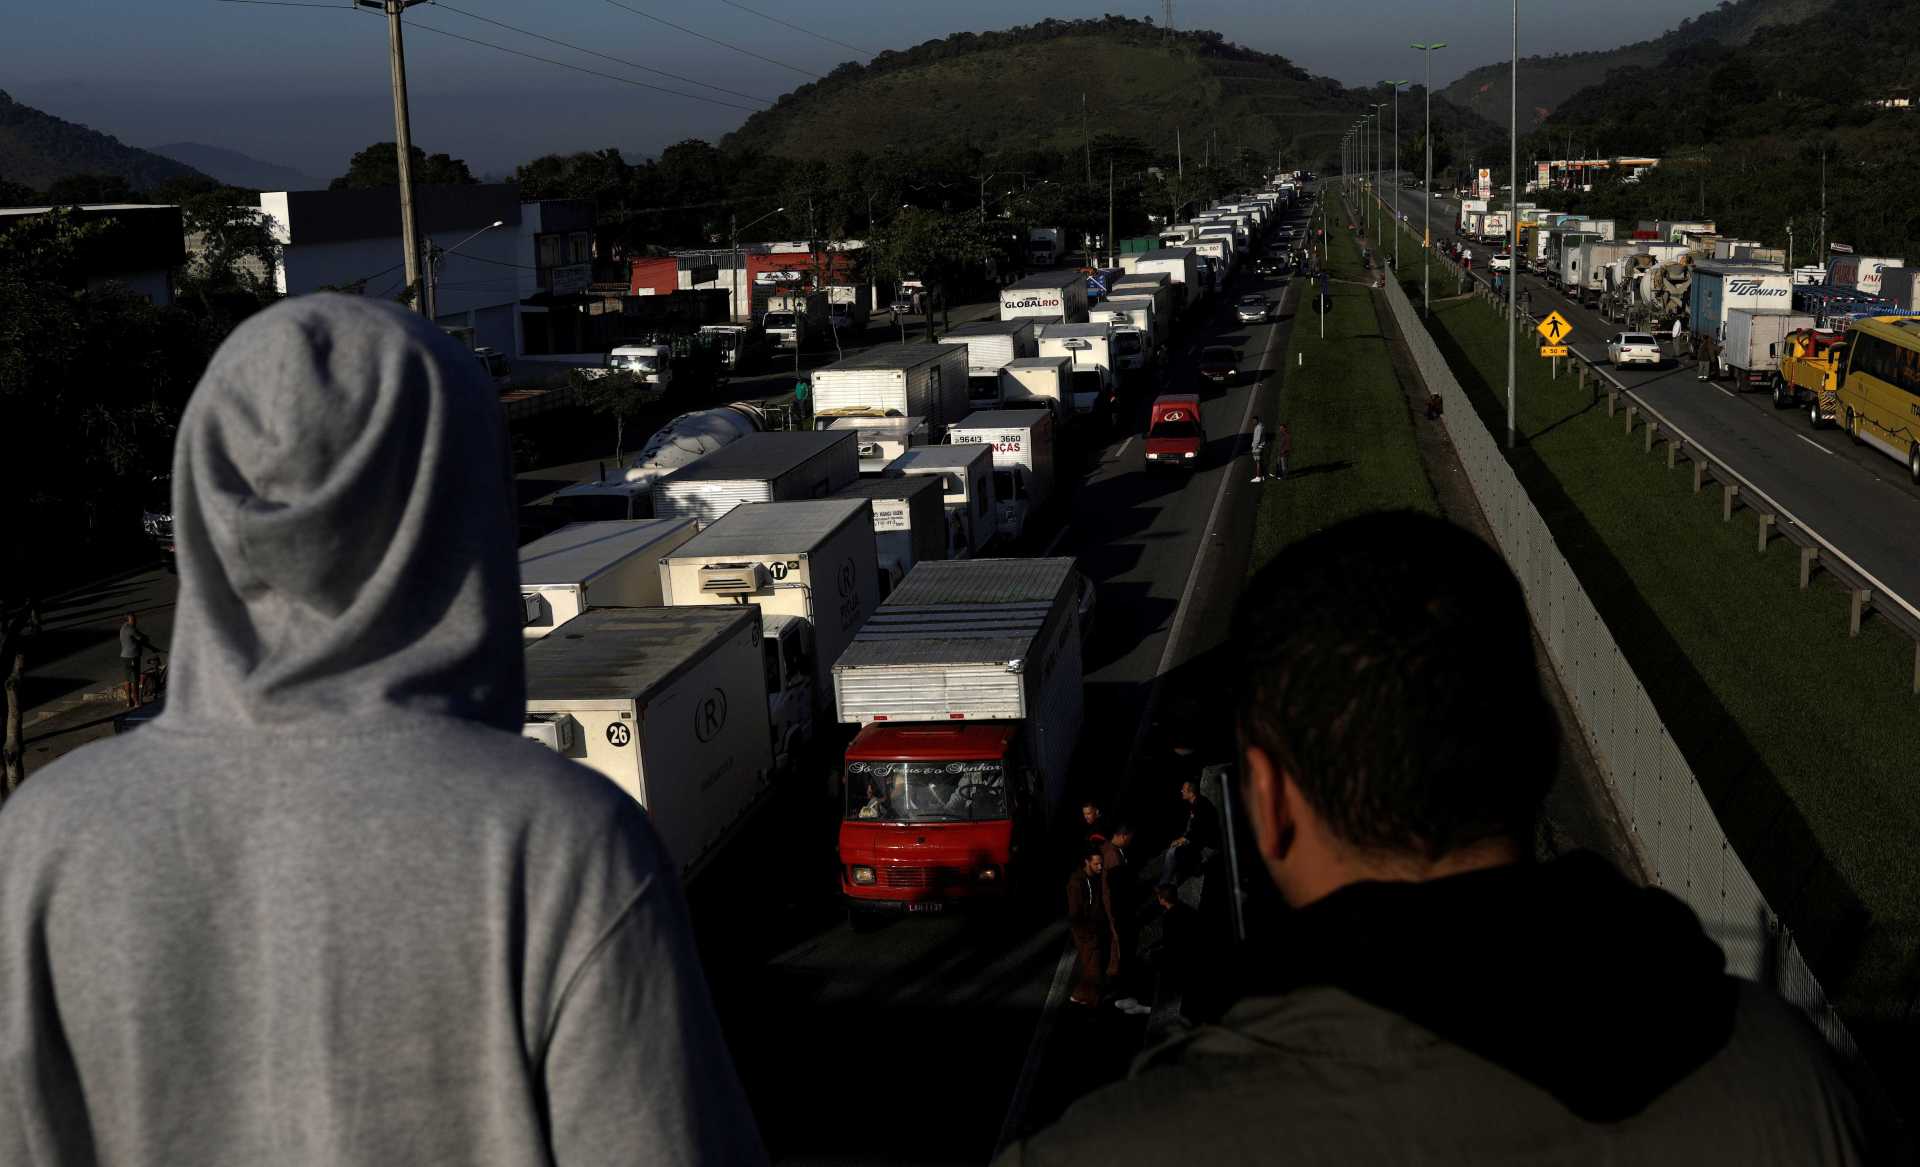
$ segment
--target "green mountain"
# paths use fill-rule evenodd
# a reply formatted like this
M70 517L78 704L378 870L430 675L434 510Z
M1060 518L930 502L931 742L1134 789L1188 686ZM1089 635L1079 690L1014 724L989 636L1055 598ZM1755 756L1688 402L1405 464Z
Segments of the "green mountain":
M135 189L146 189L171 179L204 178L195 168L154 153L125 145L112 136L20 104L0 90L0 179L42 190L58 180L79 175L112 175L123 179Z
M1614 70L1658 67L1676 51L1704 46L1735 48L1745 45L1765 29L1796 23L1835 6L1836 0L1724 0L1719 8L1686 20L1659 37L1604 51L1525 57L1519 62L1519 101L1522 129L1540 126L1577 92L1604 83ZM1510 67L1504 63L1476 68L1437 92L1452 102L1505 128L1508 124ZM1673 117L1673 109L1659 111L1662 116ZM1837 12L1853 6L1841 3Z
M1004 31L956 34L901 51L881 53L866 65L848 64L782 97L774 108L754 114L722 143L724 149L798 159L895 149L925 153L978 152L989 155L1072 152L1103 137L1135 140L1157 158L1194 161L1242 151L1326 170L1337 155L1339 139L1364 110L1369 94L1311 74L1282 56L1245 49L1210 31L1167 31L1147 22L1111 16L1094 20L1048 20ZM1435 102L1436 137L1451 134L1476 141L1494 137L1494 126ZM1406 142L1415 138L1409 103Z

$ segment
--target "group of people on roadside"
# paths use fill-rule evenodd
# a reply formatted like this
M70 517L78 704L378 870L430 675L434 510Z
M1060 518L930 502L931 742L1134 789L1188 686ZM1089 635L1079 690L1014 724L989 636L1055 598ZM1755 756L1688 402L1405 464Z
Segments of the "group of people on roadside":
M716 1017L673 863L637 802L597 773L520 737L525 691L506 434L494 391L462 347L419 315L359 296L294 298L244 321L217 351L181 419L172 479L181 577L168 704L149 728L79 749L33 776L0 810L0 1164L763 1163L768 1158ZM1728 975L1721 948L1682 901L1585 852L1539 862L1530 847L1560 748L1519 585L1497 551L1436 517L1392 512L1339 523L1287 546L1244 590L1231 637L1240 785L1255 862L1290 907L1283 948L1259 965L1264 979L1213 1023L1190 1029L1004 1152L1001 1164L1484 1163L1854 1164L1870 1161L1870 1130L1832 1055L1805 1018L1763 986ZM1076 927L1102 927L1127 968L1107 874L1131 868L1131 831L1093 833L1070 898ZM1197 790L1163 863L1177 875L1209 845ZM796 1050L806 1072L853 1072L819 1050Z

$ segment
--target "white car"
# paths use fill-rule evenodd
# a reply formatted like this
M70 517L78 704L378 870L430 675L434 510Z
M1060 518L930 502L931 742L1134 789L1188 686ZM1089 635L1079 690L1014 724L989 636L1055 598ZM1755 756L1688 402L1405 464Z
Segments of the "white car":
M1658 340L1649 333L1620 333L1609 339L1607 347L1609 361L1616 368L1632 364L1641 364L1659 367L1663 362L1664 356Z
M1510 254L1501 253L1492 255L1489 262L1489 270L1496 272L1510 272L1512 268L1512 258Z

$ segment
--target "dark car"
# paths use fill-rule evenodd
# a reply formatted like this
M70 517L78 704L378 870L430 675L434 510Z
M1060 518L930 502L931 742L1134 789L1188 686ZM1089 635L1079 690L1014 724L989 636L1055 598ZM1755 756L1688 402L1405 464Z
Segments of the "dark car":
M1284 277L1291 274L1291 265L1287 258L1282 256L1267 255L1261 257L1255 261L1254 269L1257 275L1273 277Z
M1215 345L1204 348L1199 355L1199 372L1202 377L1220 384L1230 384L1237 380L1239 375L1239 352L1228 346Z

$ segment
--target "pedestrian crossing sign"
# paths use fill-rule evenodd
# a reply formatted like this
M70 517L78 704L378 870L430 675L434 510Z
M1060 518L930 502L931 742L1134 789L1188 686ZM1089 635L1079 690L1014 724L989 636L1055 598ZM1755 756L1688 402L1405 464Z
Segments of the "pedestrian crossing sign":
M1539 351L1542 357L1565 357L1569 355L1569 347L1564 345L1547 345L1541 347Z
M1572 330L1568 321L1558 311L1553 311L1540 321L1535 329L1549 345L1564 345Z

